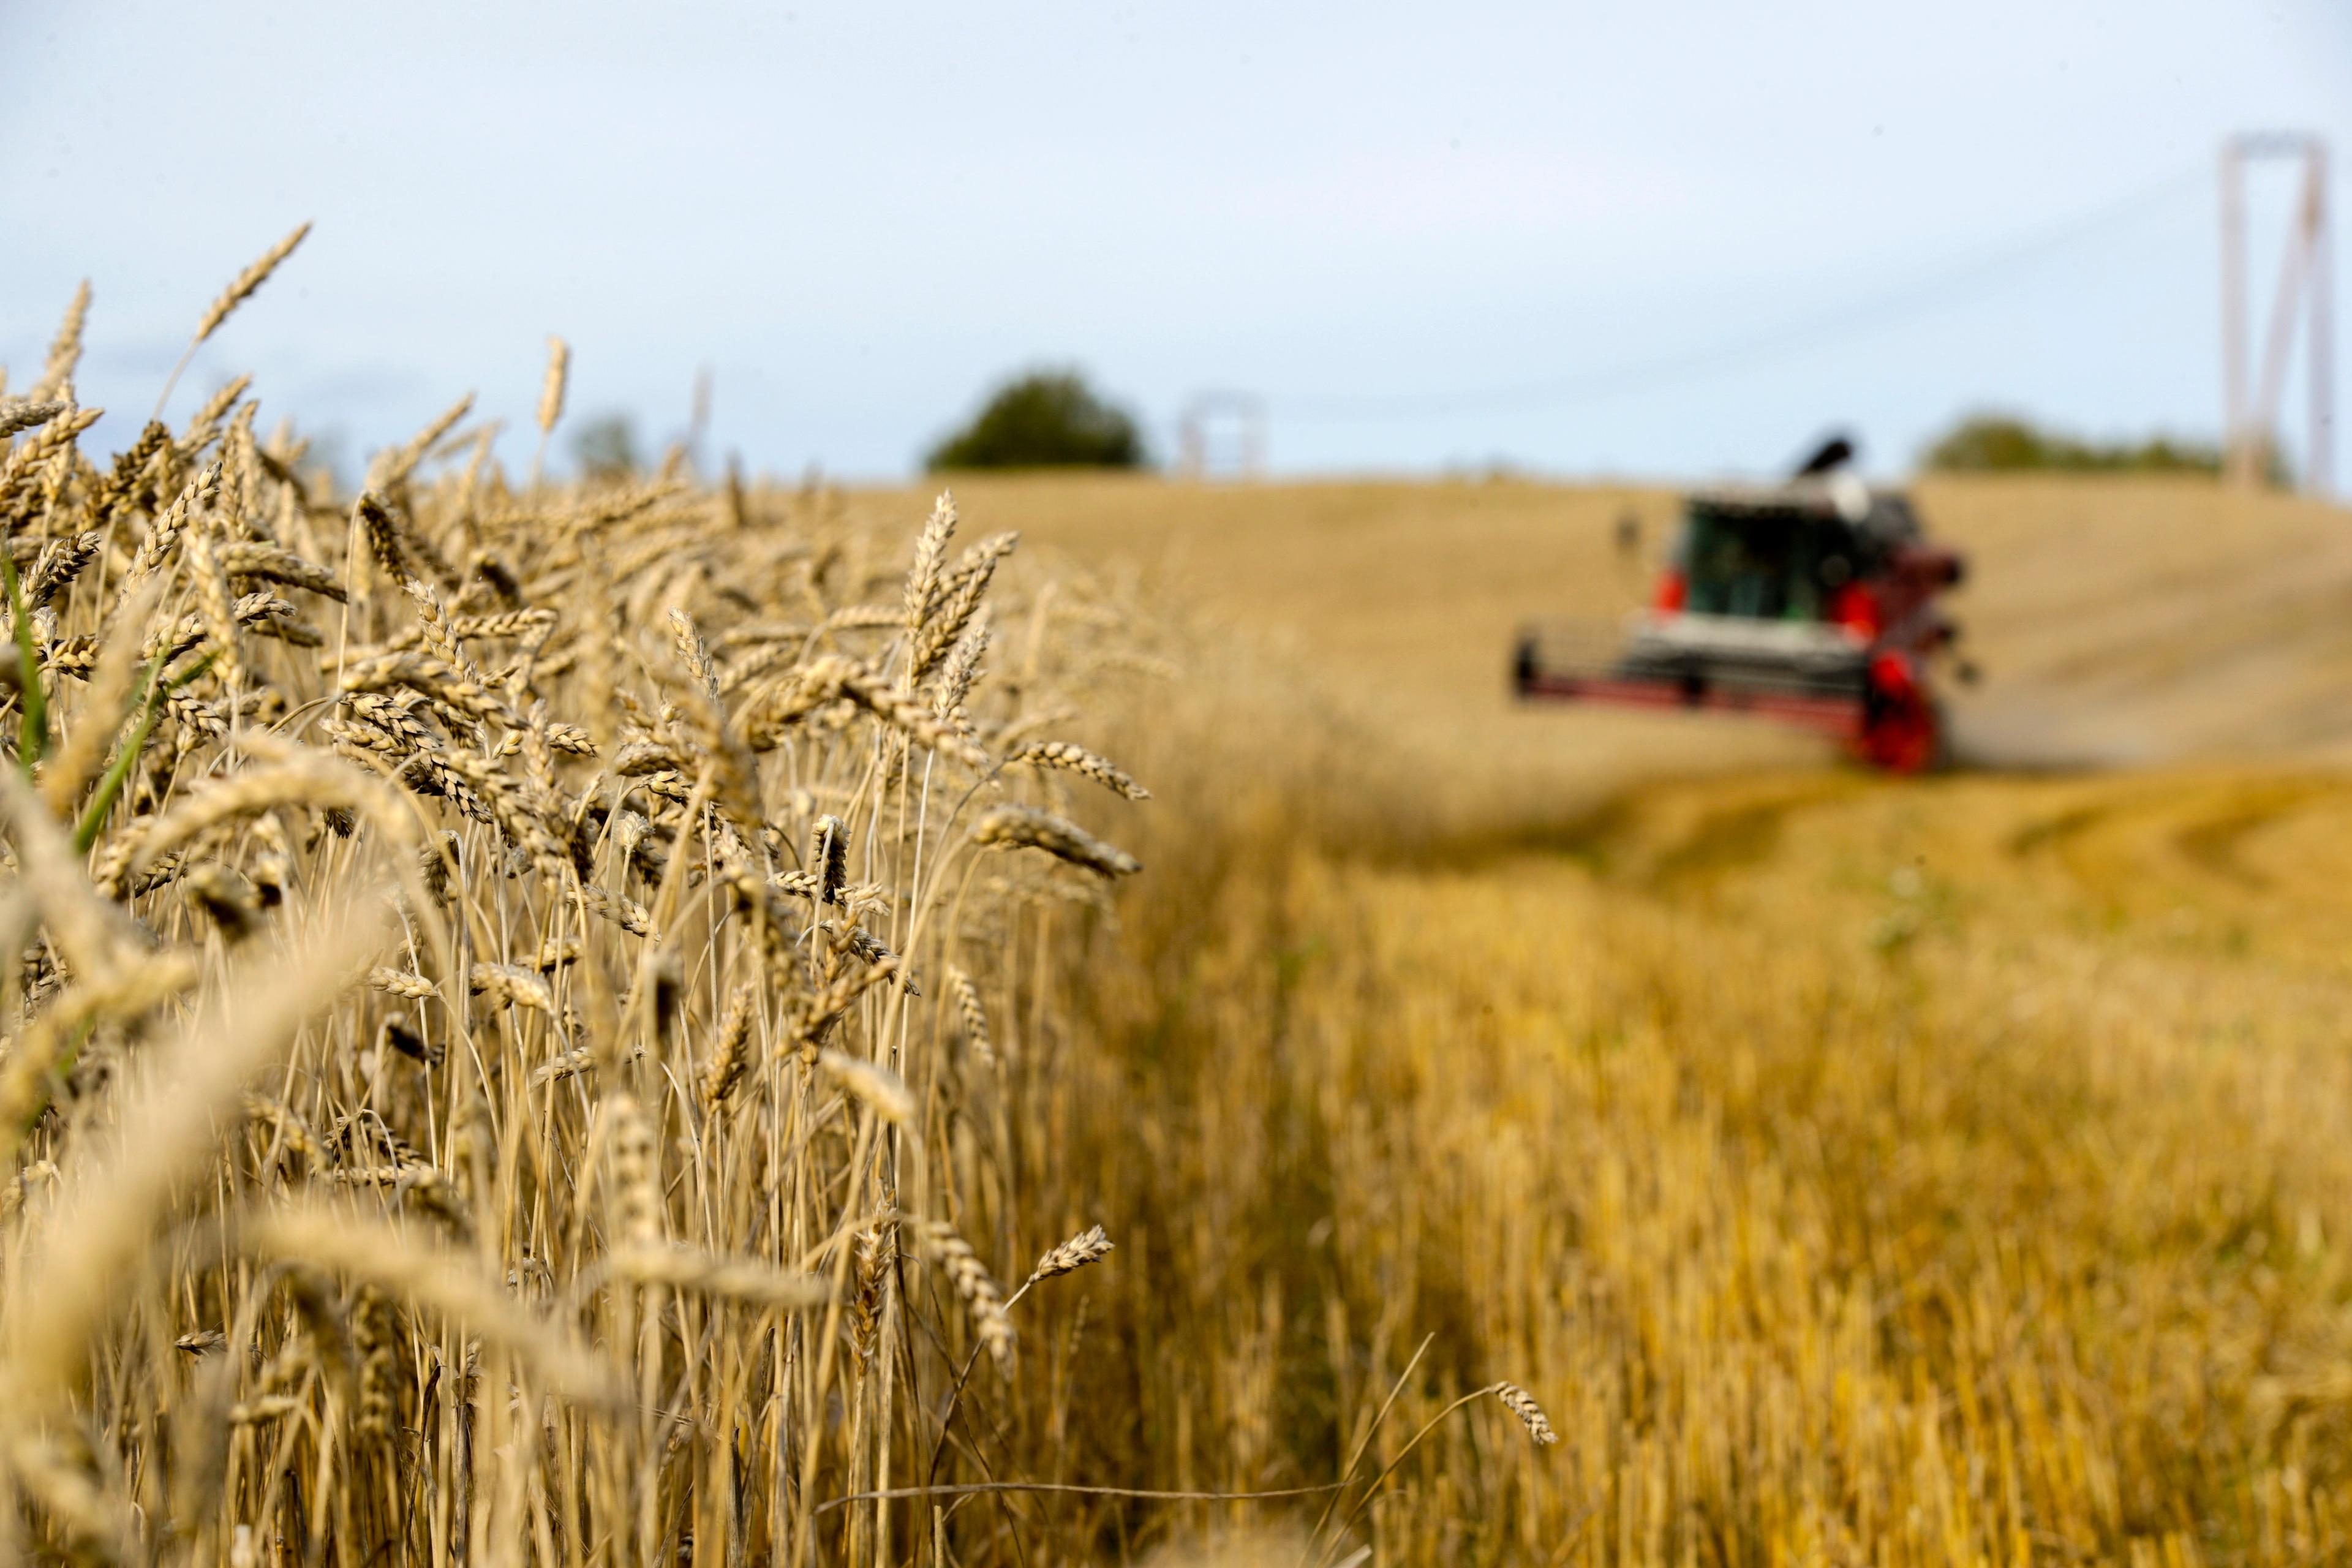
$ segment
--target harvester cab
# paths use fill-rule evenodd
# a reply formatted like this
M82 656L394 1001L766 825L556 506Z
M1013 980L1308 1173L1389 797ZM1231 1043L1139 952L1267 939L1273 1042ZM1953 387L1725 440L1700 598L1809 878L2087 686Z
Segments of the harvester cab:
M1953 646L1958 629L1940 608L1937 596L1961 581L1963 563L1958 554L1929 543L1906 495L1868 486L1850 468L1851 444L1832 440L1783 484L1723 487L1687 495L1681 534L1649 605L1618 626L1572 621L1539 622L1522 630L1514 664L1517 691L1523 700L1742 711L1829 733L1864 761L1895 772L1920 772L1939 760L1944 737L1940 706L1930 681L1930 662Z

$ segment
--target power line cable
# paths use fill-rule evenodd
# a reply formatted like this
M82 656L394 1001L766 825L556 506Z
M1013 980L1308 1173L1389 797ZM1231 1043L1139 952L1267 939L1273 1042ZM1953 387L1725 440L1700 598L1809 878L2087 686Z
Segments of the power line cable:
M2019 267L2139 216L2209 178L2205 169L2187 169L2084 214L2011 241L1974 260L1886 292L1857 307L1842 308L1729 342L1543 382L1451 393L1346 394L1267 399L1271 412L1289 419L1329 422L1538 406L1601 399L1697 379L1773 359L1935 309Z

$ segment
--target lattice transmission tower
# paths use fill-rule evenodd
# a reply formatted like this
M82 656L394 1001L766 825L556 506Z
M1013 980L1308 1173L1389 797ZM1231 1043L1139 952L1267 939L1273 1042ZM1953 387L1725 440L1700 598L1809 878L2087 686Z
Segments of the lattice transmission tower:
M1266 409L1264 400L1251 394L1234 391L1213 391L1197 395L1186 406L1179 419L1179 470L1185 476L1195 479L1225 477L1254 479L1263 476L1266 462Z
M2234 484L2259 484L2278 453L2279 420L2299 319L2304 331L2309 429L2304 464L2305 487L2318 495L2332 494L2335 437L2331 239L2327 206L2328 148L2315 136L2291 132L2234 135L2223 142L2221 162L2225 473ZM2291 160L2301 166L2298 195L2258 366L2251 383L2246 195L2248 166L2255 161Z

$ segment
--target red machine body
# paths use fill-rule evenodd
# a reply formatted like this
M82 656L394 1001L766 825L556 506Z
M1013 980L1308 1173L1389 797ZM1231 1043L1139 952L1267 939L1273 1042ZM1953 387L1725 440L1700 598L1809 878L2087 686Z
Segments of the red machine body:
M1748 712L1801 726L1839 739L1860 759L1894 772L1915 773L1934 765L1942 753L1943 724L1929 668L1958 635L1937 600L1964 575L1960 557L1927 541L1906 496L1871 489L1845 470L1824 471L1808 470L1784 485L1704 489L1686 499L1683 531L1649 607L1616 626L1559 621L1533 624L1521 633L1515 662L1515 687L1523 700Z

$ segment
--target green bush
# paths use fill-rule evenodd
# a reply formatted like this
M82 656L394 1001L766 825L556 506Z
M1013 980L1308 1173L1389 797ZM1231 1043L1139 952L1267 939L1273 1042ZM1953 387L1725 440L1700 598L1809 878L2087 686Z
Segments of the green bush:
M643 468L634 420L626 414L614 413L597 416L582 425L572 438L573 453L583 479L606 482L628 479Z
M929 469L1021 468L1059 467L1136 468L1148 461L1143 441L1133 416L1098 395L1076 371L1034 371L1000 385L969 424L934 447L925 459Z
M1923 460L1928 468L1949 471L2029 471L2189 473L2219 473L2222 465L2217 448L2158 436L2140 443L2095 444L2041 427L2022 417L2008 414L1980 413L1967 416L1928 448Z

